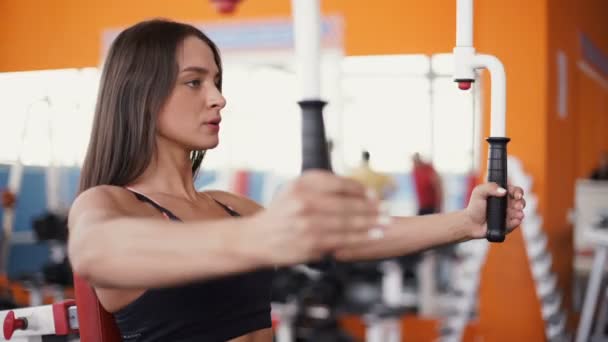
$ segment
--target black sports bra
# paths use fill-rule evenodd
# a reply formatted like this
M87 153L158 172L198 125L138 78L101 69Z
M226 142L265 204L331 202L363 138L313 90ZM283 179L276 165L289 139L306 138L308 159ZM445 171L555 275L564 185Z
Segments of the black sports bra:
M269 270L260 270L176 287L148 290L136 300L113 314L124 342L170 341L175 342L206 341L225 341L257 330L271 327L270 304L271 295L270 291L273 272ZM140 201L148 203L160 211L169 220L182 221L170 211L144 195L129 189ZM216 201L230 216L240 216L236 211L220 202Z

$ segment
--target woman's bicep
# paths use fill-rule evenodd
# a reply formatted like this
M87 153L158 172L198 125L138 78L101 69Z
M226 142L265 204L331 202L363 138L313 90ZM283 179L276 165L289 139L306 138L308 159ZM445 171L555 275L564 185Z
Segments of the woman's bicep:
M68 247L72 257L76 257L91 249L91 245L96 245L103 241L107 234L111 234L106 223L109 221L119 219L130 215L125 208L130 206L125 204L123 196L122 189L115 187L103 186L90 189L80 194L75 200L71 207L68 218L69 237L68 242Z
M78 196L71 207L68 219L69 236L68 243L68 252L71 264L75 272L86 278L90 276L90 272L91 266L101 259L100 252L108 249L112 244L117 233L115 229L108 229L114 226L106 223L127 216L123 208L121 210L121 204L117 202L116 192L123 191L120 189L111 189L111 187L99 187L85 191ZM120 192L118 197L120 200Z

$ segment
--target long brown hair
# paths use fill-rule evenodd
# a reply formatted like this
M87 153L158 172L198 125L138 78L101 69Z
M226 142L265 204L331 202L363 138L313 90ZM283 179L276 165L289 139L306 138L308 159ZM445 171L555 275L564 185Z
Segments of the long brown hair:
M178 48L185 38L192 36L198 37L211 48L220 74L219 88L221 89L222 66L218 48L203 32L191 25L160 19L156 19L139 23L121 32L112 44L105 61L102 73L90 140L87 152L81 172L79 192L98 185L127 185L142 174L151 161L156 147L155 142L157 115L173 89L178 73L176 54ZM197 173L203 158L205 151L191 151L193 176Z

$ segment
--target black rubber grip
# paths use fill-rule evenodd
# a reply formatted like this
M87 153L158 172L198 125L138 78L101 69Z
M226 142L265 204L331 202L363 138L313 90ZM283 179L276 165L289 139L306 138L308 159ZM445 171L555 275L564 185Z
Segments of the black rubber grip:
M313 169L321 169L331 171L331 166L325 132L323 117L323 108L327 102L317 100L307 100L298 102L302 110L302 171Z
M488 181L496 183L507 190L507 144L511 139L504 137L490 137L486 139L490 145L489 149L488 172ZM487 240L491 242L502 242L505 240L506 230L507 196L499 197L490 196L487 200L486 216L487 218Z
M305 100L298 102L302 110L302 171L313 169L319 169L332 171L329 155L328 146L326 139L323 116L323 108L327 103L319 100ZM323 271L327 271L336 267L336 260L328 255L318 262L308 264L309 267Z

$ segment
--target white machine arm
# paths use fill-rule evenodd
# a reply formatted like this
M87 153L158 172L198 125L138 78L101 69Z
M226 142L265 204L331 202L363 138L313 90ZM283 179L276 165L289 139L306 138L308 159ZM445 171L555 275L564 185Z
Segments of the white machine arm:
M490 72L492 93L491 94L491 136L486 139L490 145L488 165L488 181L498 183L502 188L507 188L507 144L510 139L505 136L506 130L506 81L505 68L498 58L491 55L477 54L473 45L473 0L457 0L457 13L456 46L453 50L454 60L454 80L462 90L468 90L475 79L475 71L479 69L486 69ZM491 242L504 242L506 235L506 225L507 199L503 197L489 197L487 201L487 239Z

